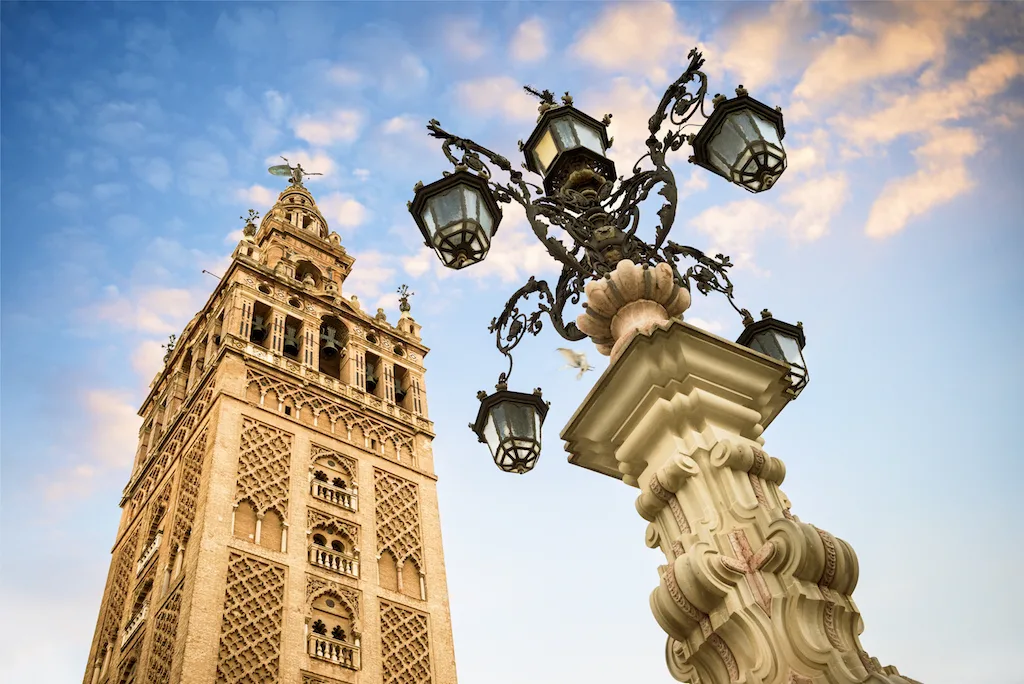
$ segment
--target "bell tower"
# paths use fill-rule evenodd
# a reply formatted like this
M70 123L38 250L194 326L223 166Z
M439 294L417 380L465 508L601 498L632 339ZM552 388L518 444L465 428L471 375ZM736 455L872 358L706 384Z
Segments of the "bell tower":
M354 264L302 183L302 167L286 167L291 182L262 221L251 211L227 273L169 350L139 413L144 419L133 469L120 502L122 514L83 684L339 683L455 684L456 677L431 444L434 429L427 413L423 360L427 352L403 287L400 319L392 325L382 310L371 316L342 291Z

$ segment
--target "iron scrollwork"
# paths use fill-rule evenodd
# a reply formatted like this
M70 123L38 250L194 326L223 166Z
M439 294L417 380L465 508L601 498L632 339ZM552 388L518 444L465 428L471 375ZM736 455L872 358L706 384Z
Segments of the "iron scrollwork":
M707 93L707 77L701 70L704 56L695 48L688 53L689 63L682 75L667 88L648 124L647 152L633 165L631 178L606 178L584 162L570 171L571 183L558 183L558 191L547 195L544 188L530 181L503 156L471 140L446 132L435 118L426 125L431 136L442 140L442 151L457 170L471 170L485 179L496 201L507 204L514 202L522 206L532 231L562 268L554 292L546 281L531 278L510 297L501 314L492 320L488 330L496 335L496 348L509 359L508 377L512 368L511 352L527 333L537 335L543 327L542 315L547 314L555 330L569 342L586 338L573 322L563 321L564 306L579 303L587 282L608 276L619 260L628 259L640 265L670 264L676 282L690 291L692 283L701 294L717 292L725 295L734 309L747 319L749 312L736 306L727 270L733 263L721 253L711 258L695 247L683 246L668 240L677 213L678 193L675 175L665 160L668 151L676 152L693 137L682 132L698 114L705 116L704 104ZM636 236L640 223L639 205L656 191L665 201L657 212L658 222L652 244ZM541 99L540 112L556 106L552 91L538 91L527 86L525 90ZM553 225L573 241L570 247L548 232ZM526 299L538 294L536 310L524 314ZM490 165L508 174L508 182L495 181ZM682 258L693 260L694 264L681 271L677 262ZM561 98L564 105L573 104L568 92ZM608 113L602 122L607 125L612 117Z

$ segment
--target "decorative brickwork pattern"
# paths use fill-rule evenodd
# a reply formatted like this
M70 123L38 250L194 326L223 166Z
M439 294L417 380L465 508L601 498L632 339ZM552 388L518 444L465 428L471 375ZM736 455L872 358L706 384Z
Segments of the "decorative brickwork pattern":
M384 551L389 551L399 564L412 559L422 572L423 570L418 491L415 483L386 472L374 469L374 480L376 511L376 533L378 558Z
M285 583L285 569L239 553L230 553L216 682L226 684L250 684L278 681L278 677Z
M316 528L322 528L332 534L338 533L349 538L358 551L359 539L359 526L354 523L342 519L338 517L312 508L307 508L307 528L311 531Z
M355 631L361 633L359 602L359 593L355 590L336 582L307 574L306 598L306 608L308 612L313 602L323 594L328 593L335 595L344 605L351 615L353 620Z
M363 410L347 407L318 392L273 377L249 368L247 372L247 387L256 383L262 396L272 391L280 401L291 401L298 411L311 411L317 423L325 426L329 425L332 432L347 437L357 427L367 439L372 438L383 444L389 440L394 446L396 453L403 455L403 459L412 460L414 442L412 434L392 429L383 423L366 414ZM326 425L319 421L327 421Z
M181 483L179 488L177 504L175 510L170 549L172 553L176 553L178 548L184 543L191 531L195 516L204 460L207 446L207 430L204 428L182 460L181 469Z
M432 683L428 623L427 616L386 601L381 601L380 614L383 672L383 684L428 684Z
M292 435L281 430L249 418L244 418L240 449L235 504L249 498L258 516L270 510L275 510L287 521L289 474L292 443Z
M139 530L137 526L124 541L118 554L115 566L112 571L112 580L102 635L101 643L112 642L119 630L123 612L124 602L129 590L131 581L135 574L135 554L138 541Z
M178 622L181 605L181 593L180 588L166 601L154 620L153 627L154 634L152 648L147 673L147 684L166 684L170 681L170 675L174 652Z
M328 457L335 461L340 469L346 473L349 477L351 482L355 482L357 477L357 463L355 459L341 454L335 451L316 444L311 444L311 462L315 462L324 457Z
M191 434L206 410L213 395L213 385L209 384L207 388L197 395L185 417L177 427L171 437L160 450L155 463L150 468L143 483L137 487L131 501L131 511L130 516L134 516L149 497L157 484L163 477L170 462Z

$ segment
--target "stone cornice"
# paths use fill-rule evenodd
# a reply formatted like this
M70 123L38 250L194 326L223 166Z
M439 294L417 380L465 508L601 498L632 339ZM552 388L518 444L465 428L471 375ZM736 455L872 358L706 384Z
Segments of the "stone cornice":
M738 434L756 441L767 426L791 400L785 393L788 365L675 319L668 323L636 335L602 375L561 433L570 462L635 485L647 465L645 458L652 445L645 443L652 433L635 429L641 420L670 420L679 423L679 435L684 429Z

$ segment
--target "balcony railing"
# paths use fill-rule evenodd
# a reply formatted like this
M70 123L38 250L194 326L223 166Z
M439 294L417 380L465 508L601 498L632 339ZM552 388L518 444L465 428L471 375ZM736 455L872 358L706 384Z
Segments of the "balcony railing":
M323 481L314 479L311 485L311 493L314 497L342 507L354 512L357 511L358 504L356 491L337 487Z
M352 669L359 669L359 649L356 645L331 638L327 636L313 633L309 638L309 656L337 664Z
M148 610L149 603L147 600L141 609L131 619L125 629L121 641L122 648L138 630L145 620Z
M358 577L358 559L351 556L330 550L325 547L314 544L309 546L309 563L335 572L353 577Z
M140 575L146 567L148 563L156 553L159 548L163 534L162 530L156 534L153 540L144 552L137 564L136 576Z

